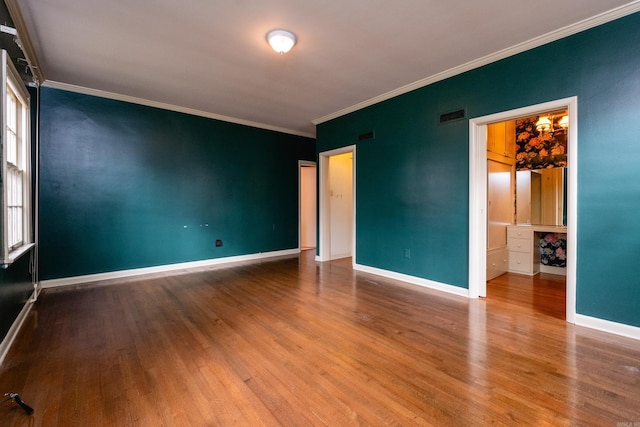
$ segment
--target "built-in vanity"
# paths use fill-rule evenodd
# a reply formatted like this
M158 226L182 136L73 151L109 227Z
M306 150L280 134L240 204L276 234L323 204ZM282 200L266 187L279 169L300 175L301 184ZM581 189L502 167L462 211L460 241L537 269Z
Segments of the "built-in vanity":
M508 243L508 271L521 274L534 275L541 271L556 274L564 274L565 269L561 267L549 266L541 263L541 236L552 235L559 235L566 240L566 234L567 230L566 226L542 225L512 225L507 227Z

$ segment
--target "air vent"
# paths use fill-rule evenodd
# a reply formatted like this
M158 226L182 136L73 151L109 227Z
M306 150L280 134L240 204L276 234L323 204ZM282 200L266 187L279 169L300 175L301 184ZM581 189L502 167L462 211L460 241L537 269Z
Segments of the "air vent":
M464 119L465 117L465 110L463 109L459 109L461 110L458 110L441 114L440 117L439 121L441 124L444 123L456 120Z
M375 139L375 135L373 131L370 131L359 135L358 137L358 141L363 141L368 140Z

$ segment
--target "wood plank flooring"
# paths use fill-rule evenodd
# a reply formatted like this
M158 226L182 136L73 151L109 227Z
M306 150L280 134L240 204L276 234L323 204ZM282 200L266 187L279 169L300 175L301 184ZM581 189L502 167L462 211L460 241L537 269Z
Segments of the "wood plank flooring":
M524 310L561 319L566 319L566 280L564 276L541 273L534 276L506 273L488 282L487 287L487 297L492 300L500 301L511 306L518 306Z
M640 342L575 326L564 322L563 282L553 277L502 276L488 284L488 299L471 300L352 271L349 259L316 264L310 251L295 257L169 276L123 281L119 284L44 291L0 369L0 392L17 392L36 411L30 417L11 401L0 404L0 426L282 426L415 425L450 426L492 425L579 426L616 426L640 423Z

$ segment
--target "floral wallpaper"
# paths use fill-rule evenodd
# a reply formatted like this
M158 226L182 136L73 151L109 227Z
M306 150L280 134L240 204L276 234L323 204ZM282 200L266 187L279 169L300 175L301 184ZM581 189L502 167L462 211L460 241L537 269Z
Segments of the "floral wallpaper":
M539 132L536 128L535 124L538 120L539 116L528 117L516 120L516 170L525 170L567 166L567 143L566 132L558 125L561 115L552 117L554 129L558 129L554 133L546 132Z
M545 233L540 238L540 264L557 267L566 267L566 234L550 233Z

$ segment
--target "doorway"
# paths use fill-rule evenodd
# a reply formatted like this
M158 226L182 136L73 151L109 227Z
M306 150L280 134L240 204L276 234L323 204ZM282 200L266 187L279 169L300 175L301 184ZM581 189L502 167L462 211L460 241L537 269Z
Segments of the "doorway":
M316 248L317 230L317 222L316 218L317 210L317 178L317 168L315 162L299 161L299 247L302 251Z
M320 205L319 214L319 242L318 261L327 261L335 259L350 257L355 261L355 145L320 153L319 158L319 201Z
M487 261L487 175L487 129L489 124L561 109L567 109L569 121L567 132L567 144L568 158L566 204L566 232L567 236L566 245L567 252L566 273L566 321L575 323L576 282L577 214L576 208L577 197L577 96L481 117L470 120L470 156L469 245L469 297L486 297Z

